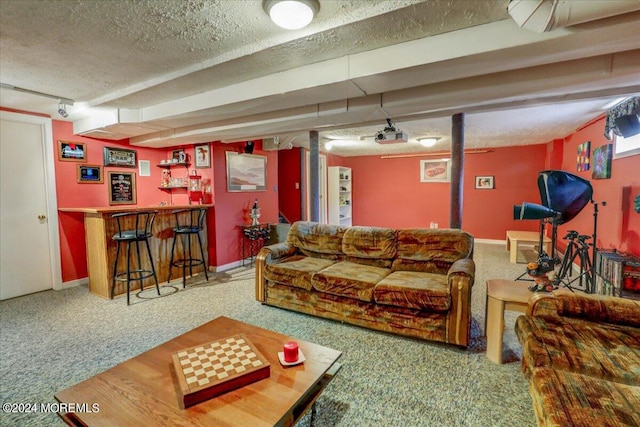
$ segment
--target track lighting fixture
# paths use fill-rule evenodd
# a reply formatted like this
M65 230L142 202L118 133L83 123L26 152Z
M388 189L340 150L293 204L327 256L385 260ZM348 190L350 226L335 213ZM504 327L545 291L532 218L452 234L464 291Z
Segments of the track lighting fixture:
M61 117L66 118L68 117L68 113L66 110L66 106L64 103L60 102L58 105L58 113Z

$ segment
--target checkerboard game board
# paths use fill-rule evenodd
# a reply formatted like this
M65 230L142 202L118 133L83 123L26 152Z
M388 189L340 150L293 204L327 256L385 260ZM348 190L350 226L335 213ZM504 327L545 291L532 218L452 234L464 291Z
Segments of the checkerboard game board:
M174 366L180 386L184 407L188 407L208 399L270 376L270 365L263 356L248 339L243 333L234 336L200 345L177 352L172 355Z

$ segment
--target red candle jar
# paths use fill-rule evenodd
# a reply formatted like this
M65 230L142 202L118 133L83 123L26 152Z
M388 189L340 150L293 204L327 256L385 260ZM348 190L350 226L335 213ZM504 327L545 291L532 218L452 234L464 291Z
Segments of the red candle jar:
M290 363L294 362L298 360L298 352L299 354L298 344L295 342L291 341L284 344L284 358L285 362Z

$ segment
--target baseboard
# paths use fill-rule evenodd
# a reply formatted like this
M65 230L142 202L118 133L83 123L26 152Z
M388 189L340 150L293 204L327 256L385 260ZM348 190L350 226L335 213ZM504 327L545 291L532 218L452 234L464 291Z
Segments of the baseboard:
M83 285L88 285L89 282L88 277L84 277L86 278L82 278L74 280L63 282L60 289L61 290Z
M224 265L211 267L210 269L213 269L214 272L221 272L242 266L242 260L238 260L231 263L225 264Z
M476 243L480 243L495 244L506 245L506 240L488 239L482 239L474 238L474 242Z

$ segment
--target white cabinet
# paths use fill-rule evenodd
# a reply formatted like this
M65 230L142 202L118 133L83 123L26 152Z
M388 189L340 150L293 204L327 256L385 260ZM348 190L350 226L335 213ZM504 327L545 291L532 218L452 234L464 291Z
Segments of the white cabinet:
M345 226L352 226L352 174L350 168L336 166L328 168L328 223Z

